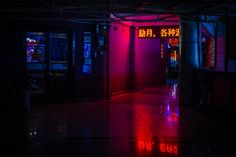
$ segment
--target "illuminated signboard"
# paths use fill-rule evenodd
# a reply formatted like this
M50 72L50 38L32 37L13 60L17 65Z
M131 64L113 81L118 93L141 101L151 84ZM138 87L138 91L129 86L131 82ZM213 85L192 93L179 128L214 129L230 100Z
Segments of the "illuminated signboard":
M155 29L151 28L139 28L138 33L138 37L141 38L153 38L157 37L157 31L156 33Z
M169 27L171 26L166 27L168 26L164 26L162 27L139 27L138 30L138 37L141 38L158 38L156 37L163 38L168 38L172 37L171 38L175 37L175 38L179 37L180 33L179 31L180 31L178 26L173 26Z

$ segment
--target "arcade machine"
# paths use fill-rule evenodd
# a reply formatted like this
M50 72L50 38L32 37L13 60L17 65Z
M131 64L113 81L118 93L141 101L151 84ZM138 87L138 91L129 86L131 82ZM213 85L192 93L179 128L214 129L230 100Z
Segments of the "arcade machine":
M179 39L177 38L168 38L168 44L167 53L166 58L167 56L167 62L166 71L168 78L170 78L177 79L178 77L179 58Z
M38 96L45 96L49 98L65 96L66 95L62 95L69 92L66 90L68 81L68 53L68 35L65 33L58 33L36 32L26 32L26 42L27 64L27 90L29 91L31 96L37 95ZM37 100L41 100L39 97Z
M68 77L69 73L69 63L68 65L69 59L68 34L64 33L49 33L49 65L47 81L48 81L47 91L47 95L54 97L64 97L69 91L68 83L69 81Z
M31 94L44 94L45 90L44 89L45 82L46 62L46 42L45 33L43 32L27 32L26 35L26 52L27 62L26 60L27 68L27 89L30 93Z

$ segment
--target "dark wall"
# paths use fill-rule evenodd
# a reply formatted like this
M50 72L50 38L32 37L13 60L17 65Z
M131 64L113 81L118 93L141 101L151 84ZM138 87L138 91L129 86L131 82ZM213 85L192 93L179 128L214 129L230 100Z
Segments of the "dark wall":
M1 112L4 112L9 109L15 107L19 106L21 103L21 94L24 84L24 65L22 56L21 51L22 53L22 43L21 38L22 34L16 28L12 27L9 25L1 25L0 30L1 37L0 40L0 55L1 53L0 62L0 98L2 103L1 108Z
M236 60L236 48L235 46L236 40L235 36L236 32L235 26L236 28L236 23L232 23L228 24L226 32L227 37L226 42L229 42L227 43L226 43L228 47L227 50L227 60Z
M137 37L138 31L139 30L136 30L135 47L135 61L134 59L135 65L135 88L142 88L148 86L161 84L161 80L163 80L161 72L161 67L160 48L160 39L157 38L153 39L141 39Z
M217 45L216 49L217 51L216 58L217 56L216 67L217 71L224 71L225 69L225 55L226 49L225 45L226 47L225 38L226 34L225 29L225 25L223 24L218 24L217 27L217 36L216 41L217 39L216 47Z
M110 91L113 95L119 92L125 91L129 89L130 87L130 27L121 24L113 23L111 27L110 28L109 41L109 45L110 51L109 49L110 61L109 59L110 65L109 71L110 79Z

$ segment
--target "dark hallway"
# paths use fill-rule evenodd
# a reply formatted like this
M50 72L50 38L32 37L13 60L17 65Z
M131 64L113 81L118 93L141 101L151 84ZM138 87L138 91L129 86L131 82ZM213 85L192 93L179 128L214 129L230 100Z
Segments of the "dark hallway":
M20 153L26 153L26 156L70 156L94 157L98 156L109 157L130 157L149 156L153 157L166 156L192 156L197 157L214 156L227 156L226 153L229 142L228 136L229 130L228 126L215 116L210 116L187 107L178 107L178 88L176 83L170 82L164 87L151 87L120 95L114 97L110 100L106 100L79 102L73 102L57 104L39 105L32 106L28 112L25 112L25 118L22 122L23 126L22 130L25 138L23 140L24 144L17 148L22 148ZM12 136L7 130L3 136L9 139L16 137L17 135ZM17 122L11 122L11 126L15 125L22 117L15 118ZM14 148L14 145L19 143L9 143L9 147Z
M0 156L49 157L65 156L94 157L139 157L143 156L158 157L223 157L234 156L233 139L235 132L233 128L236 102L236 37L236 3L231 0L191 0L187 1L171 0L146 1L102 0L3 0L0 6L0 74L0 127Z

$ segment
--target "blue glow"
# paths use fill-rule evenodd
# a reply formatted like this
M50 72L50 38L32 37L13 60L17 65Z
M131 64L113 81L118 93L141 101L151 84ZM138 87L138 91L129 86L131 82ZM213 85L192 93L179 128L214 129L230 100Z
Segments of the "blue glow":
M49 46L50 56L50 61L62 61L66 62L68 57L67 54L68 56L68 45L67 34L61 33L50 33L49 38L50 42Z
M45 62L45 34L42 32L27 32L26 35L26 49L27 63L40 63ZM33 68L32 66L31 68Z
M88 74L92 73L91 72L91 65L84 64L82 67L82 72Z
M92 56L92 36L91 32L84 32L84 38L83 53L83 61L82 72L86 74L90 74L91 72Z
M28 63L27 65L27 69L30 70L42 70L46 69L46 64L42 63Z
M52 63L54 64L50 64L50 70L67 70L67 64L59 63Z

